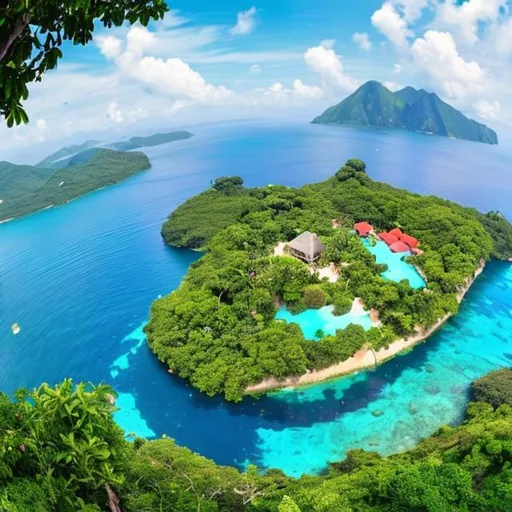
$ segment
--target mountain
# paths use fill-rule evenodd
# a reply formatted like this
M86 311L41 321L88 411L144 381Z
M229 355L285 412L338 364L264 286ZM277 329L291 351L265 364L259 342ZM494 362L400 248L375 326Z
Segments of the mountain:
M443 101L434 93L407 87L394 93L375 80L366 83L340 103L329 108L321 115L311 121L316 124L336 124L352 126L398 128L418 132L494 144L498 144L498 138L496 133L485 125L468 118L462 113Z
M191 138L193 134L187 131L174 131L176 132L160 133L143 137L139 136L133 137L127 140L123 140L103 145L100 141L90 140L80 144L63 147L56 152L50 155L37 164L37 167L43 167L62 168L79 163L73 159L77 156L81 160L94 155L99 148L109 149L119 151L126 151L164 144L175 141ZM90 150L89 154L85 150Z
M54 153L48 156L37 164L35 166L42 167L48 167L60 161L65 158L90 148L98 146L102 142L94 140L88 140L83 143L64 147L60 149Z
M150 162L147 156L141 152L121 152L107 149L95 148L80 152L72 157L71 165L58 169L49 167L45 168L25 165L18 165L7 162L0 162L0 221L22 216L51 206L65 203L87 193L116 183L140 171L150 167Z

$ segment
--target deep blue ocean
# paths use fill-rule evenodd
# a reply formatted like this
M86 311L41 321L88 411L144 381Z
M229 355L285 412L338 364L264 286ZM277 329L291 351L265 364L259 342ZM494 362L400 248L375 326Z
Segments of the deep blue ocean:
M443 424L462 421L470 380L500 366L512 366L512 266L508 263L491 263L469 293L458 316L425 343L374 370L301 390L291 390L234 405L200 395L178 378L170 375L148 350L141 331L153 299L176 288L190 265L200 254L166 247L160 237L160 225L167 215L185 199L206 189L212 179L222 175L241 175L248 186L278 183L296 186L330 177L350 156L365 159L370 177L417 192L439 195L482 210L499 209L512 220L512 153L501 147L398 132L363 131L312 125L264 125L253 121L195 127L193 139L145 149L154 166L116 186L101 190L66 205L0 225L0 389L10 393L20 386L33 387L44 381L55 383L68 376L78 380L110 382L119 392L117 420L126 431L149 437L165 435L220 463L242 466L248 463L281 468L291 475L321 471L329 461L338 460L351 448L367 448L386 454L408 449ZM10 324L18 321L22 332L14 337Z

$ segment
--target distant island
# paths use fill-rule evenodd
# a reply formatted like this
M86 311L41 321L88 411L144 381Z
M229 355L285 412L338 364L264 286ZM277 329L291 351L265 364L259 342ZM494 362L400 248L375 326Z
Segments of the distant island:
M187 131L175 131L177 132L164 133L160 133L145 137L133 137L125 141L121 141L104 146L119 150L130 150L160 145L180 140L185 140L190 138L194 135Z
M93 148L80 152L73 156L66 166L59 168L18 165L7 162L0 162L0 222L26 215L45 208L65 203L94 190L118 183L138 172L149 168L151 164L147 156L141 152L123 152L106 149L99 149Z
M81 144L67 146L46 157L35 166L40 167L50 167L59 168L68 166L74 156L80 153L84 156L84 151L91 149L90 156L95 149L103 148L121 151L125 151L160 145L180 140L185 140L190 138L194 135L187 131L182 130L166 133L159 133L148 136L136 136L126 140L105 144L100 141L94 140L89 140Z
M192 266L178 289L153 303L145 330L150 348L172 373L188 379L192 385L210 396L220 394L236 402L248 393L259 393L277 387L307 384L375 365L425 339L456 312L464 295L489 259L509 259L512 255L512 225L496 211L485 214L433 196L422 196L370 180L363 161L352 158L329 180L297 189L278 185L246 189L240 177L217 178L209 190L190 199L174 211L162 227L163 239L173 246L204 250L205 254Z
M338 104L327 109L324 113L313 120L313 124L333 124L357 127L379 127L405 129L410 131L493 144L498 144L497 133L485 125L468 118L462 113L440 99L436 94L408 87L393 93L377 81L369 81L363 85L351 95Z

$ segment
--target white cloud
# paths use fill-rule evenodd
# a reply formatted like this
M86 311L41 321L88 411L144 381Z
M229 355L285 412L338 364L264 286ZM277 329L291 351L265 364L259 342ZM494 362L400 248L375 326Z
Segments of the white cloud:
M396 82L392 81L384 81L383 84L386 87L390 90L394 92L399 90L403 88L404 87L400 84Z
M110 36L100 36L95 38L96 42L100 49L100 52L108 59L113 59L119 56L121 52L122 46L122 41L116 37Z
M466 61L458 52L454 38L450 33L430 30L425 33L423 38L416 39L411 48L412 56L418 71L424 72L432 83L441 90L442 94L451 99L462 99L484 90L485 73L476 61Z
M479 100L472 106L476 112L482 119L489 120L500 120L501 106L500 102L496 100L491 102L484 100Z
M402 50L406 49L408 46L407 38L413 35L409 29L406 21L389 1L388 1L383 4L381 8L373 13L371 20L372 24L398 48Z
M498 55L508 55L512 54L512 17L506 20L495 27L493 32L492 37L494 44L495 49Z
M318 46L309 48L304 55L304 59L310 70L314 71L320 75L323 88L329 95L334 95L342 93L351 92L357 87L357 82L352 78L344 73L344 68L341 58L337 56L332 47L327 47L322 44Z
M256 64L253 64L249 70L249 73L252 74L257 74L261 73L261 69L260 65Z
M157 38L154 34L144 27L139 26L135 25L136 26L131 27L126 37L126 51L136 55L140 55L145 53L145 51L149 49L157 43Z
M300 79L295 79L291 88L287 88L280 82L276 82L265 91L263 93L263 98L269 99L274 103L284 106L298 106L302 104L308 103L313 100L317 100L323 97L324 93L322 89L317 86L304 84Z
M320 87L316 86L307 85L303 83L300 79L296 79L293 83L293 89L295 93L301 97L308 99L318 99L323 97L323 91Z
M409 23L413 22L420 18L424 9L434 2L436 0L390 0L391 2L403 15L404 20Z
M400 64L394 64L393 67L394 71L396 74L400 74L402 70L402 65Z
M107 118L115 123L120 123L124 122L124 118L120 109L118 109L117 104L116 102L111 102L108 106L107 112L106 114Z
M479 41L479 24L483 22L492 22L500 18L502 10L506 8L509 0L469 0L460 4L455 0L446 0L445 2L438 5L437 14L435 23L442 27L450 27L465 43L474 44Z
M362 49L366 51L370 51L372 47L372 44L367 33L365 33L355 32L352 39L354 43L358 44Z
M230 35L246 35L250 33L254 30L256 23L256 9L254 6L246 11L242 11L237 14L237 24L230 29Z
M223 86L215 86L207 82L200 73L192 69L189 64L176 57L165 59L152 56L145 56L144 52L157 44L157 37L145 28L139 27L132 27L126 37L126 48L116 60L116 64L125 77L150 87L161 94L176 99L186 99L204 103L225 100L233 95L232 91Z

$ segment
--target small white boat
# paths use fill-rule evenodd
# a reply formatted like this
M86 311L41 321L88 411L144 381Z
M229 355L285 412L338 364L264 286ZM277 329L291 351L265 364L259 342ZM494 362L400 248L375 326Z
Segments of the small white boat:
M12 333L15 335L19 334L19 333L21 330L21 328L18 323L13 323L11 327Z

